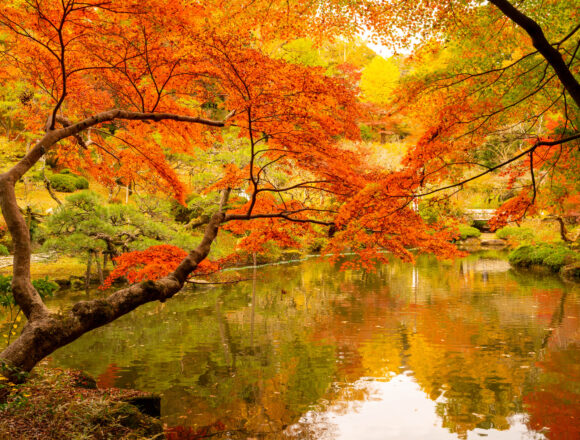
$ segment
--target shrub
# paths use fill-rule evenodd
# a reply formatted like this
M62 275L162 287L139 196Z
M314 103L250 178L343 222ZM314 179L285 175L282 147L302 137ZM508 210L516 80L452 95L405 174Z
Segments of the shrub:
M11 288L12 276L8 275L0 275L0 307L11 307L15 305L15 303ZM36 279L32 281L34 287L42 298L52 297L55 291L59 289L59 285L46 277L42 279Z
M458 227L461 240L466 239L472 237L476 237L476 238L481 236L481 232L476 228L468 225L460 224Z
M56 190L62 192L74 192L77 188L76 183L77 179L74 175L68 174L53 174L49 179L51 186Z
M84 189L88 189L89 187L89 183L87 179L81 176L80 176L76 178L76 182L75 183L76 189L82 190Z
M432 224L438 221L439 215L438 210L436 206L427 202L419 202L419 213L423 220L428 224Z
M519 267L528 267L534 265L542 265L548 267L555 272L559 271L564 266L570 264L580 259L577 253L563 245L559 245L542 243L538 245L530 245L520 246L510 253L508 257L510 264Z
M0 256L7 256L9 255L9 251L7 247L1 244L0 245Z
M39 294L42 299L53 296L55 291L59 290L59 285L53 281L48 280L48 275L44 278L36 279L31 282Z
M502 239L515 240L518 242L528 242L534 239L534 231L529 228L513 226L506 226L496 231L496 236Z

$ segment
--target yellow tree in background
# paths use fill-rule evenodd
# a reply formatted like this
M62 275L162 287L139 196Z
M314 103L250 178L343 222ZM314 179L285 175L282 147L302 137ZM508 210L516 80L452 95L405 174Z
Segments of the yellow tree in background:
M378 105L385 105L389 103L392 92L396 86L400 76L400 72L396 63L392 58L386 59L380 56L376 56L371 61L364 69L361 77L360 86L365 100Z

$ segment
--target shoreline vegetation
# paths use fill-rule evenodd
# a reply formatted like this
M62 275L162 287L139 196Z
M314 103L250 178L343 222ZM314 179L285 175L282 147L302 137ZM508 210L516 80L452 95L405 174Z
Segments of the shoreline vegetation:
M580 269L576 268L580 261L580 253L577 243L550 242L536 241L535 237L530 228L507 227L501 229L494 233L483 233L474 227L460 224L459 231L461 235L456 243L460 249L470 253L493 249L498 250L509 250L508 260L514 269L546 270L553 273L560 273L564 279L580 281ZM54 253L50 255L43 254L32 268L32 275L34 279L47 279L58 284L61 289L79 290L84 288L86 284L86 264L77 258ZM257 257L257 267L272 264L300 261L313 256L311 252L304 253L296 250L287 251L276 249L270 254L262 254ZM225 270L234 270L253 266L252 258L250 254L245 260ZM93 287L97 287L102 283L98 273L91 273L89 284ZM3 264L0 260L0 276L11 274L12 268L11 264ZM4 256L5 261L12 256ZM109 275L107 270L103 276ZM122 281L116 284L123 285Z
M159 398L148 393L135 390L125 390L114 388L98 388L94 379L79 371L46 367L46 361L34 370L26 383L18 385L11 383L0 375L0 387L10 388L11 392L6 402L0 405L0 440L82 439L89 438L98 440L113 439L117 440L140 439L153 439L160 440L165 438L164 427L155 409L147 408L142 403L152 400L158 402ZM156 417L145 413L153 413Z

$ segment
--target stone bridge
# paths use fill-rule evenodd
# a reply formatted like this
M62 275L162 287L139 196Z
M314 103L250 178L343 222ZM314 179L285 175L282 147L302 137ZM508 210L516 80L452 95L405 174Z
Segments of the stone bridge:
M464 212L465 216L475 221L488 221L495 215L496 211L495 209L465 209Z
M495 215L496 211L495 209L465 209L464 212L464 216L466 220L473 224L473 226L482 231L485 232L489 231L488 222Z

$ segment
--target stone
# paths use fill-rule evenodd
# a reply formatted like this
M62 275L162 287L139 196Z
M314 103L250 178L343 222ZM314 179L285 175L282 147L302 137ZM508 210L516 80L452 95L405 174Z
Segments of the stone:
M144 414L152 417L159 418L161 415L161 397L157 395L152 395L148 396L140 396L131 398L124 400L126 402L136 407Z

